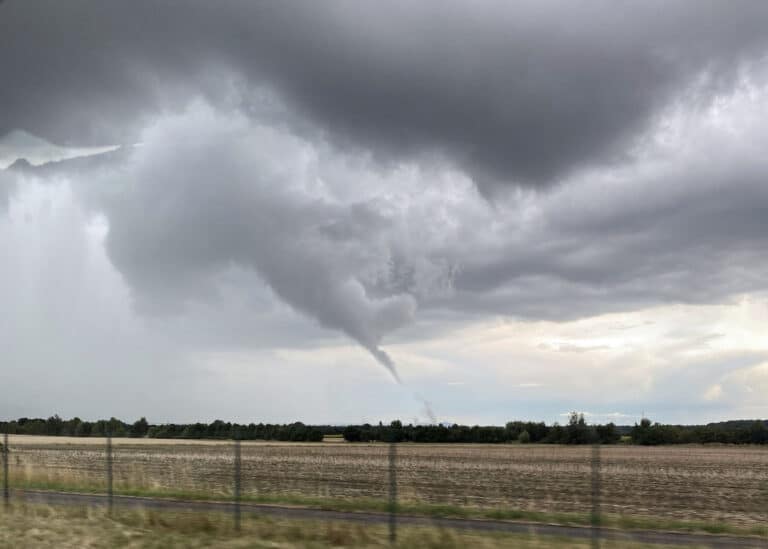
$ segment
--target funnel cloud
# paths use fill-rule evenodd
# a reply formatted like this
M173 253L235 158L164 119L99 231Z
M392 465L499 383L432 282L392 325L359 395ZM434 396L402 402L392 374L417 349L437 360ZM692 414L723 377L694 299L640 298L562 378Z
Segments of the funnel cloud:
M413 320L417 301L407 290L372 295L363 283L373 275L386 281L387 265L395 247L388 233L392 222L381 214L373 203L330 201L321 191L308 191L305 170L317 169L312 159L306 165L288 166L279 161L287 155L301 155L312 146L290 135L262 127L255 127L241 117L218 117L208 107L198 106L183 116L160 121L142 137L144 145L136 150L120 172L100 183L114 192L97 193L95 206L105 211L109 227L106 243L108 254L132 287L139 309L155 314L172 313L208 293L216 293L214 277L232 268L253 269L284 303L316 320L320 325L345 333L363 347L400 382L393 360L380 347L382 337ZM360 232L356 226L362 221L372 221L379 229ZM184 171L177 170L179 158L187 158Z

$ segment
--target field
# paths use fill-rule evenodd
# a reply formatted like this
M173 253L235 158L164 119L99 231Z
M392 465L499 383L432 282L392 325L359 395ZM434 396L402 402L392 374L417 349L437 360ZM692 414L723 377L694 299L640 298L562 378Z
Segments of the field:
M591 506L590 448L541 445L432 445L401 444L397 448L397 488L401 511L418 514L533 520L567 523L587 523ZM601 508L608 526L697 530L768 535L768 449L758 447L694 446L642 447L621 445L601 448ZM314 444L243 442L242 447L242 491L244 500L359 510L385 510L388 485L387 444L318 443ZM233 456L231 442L114 439L114 480L116 493L211 499L230 499L233 489ZM79 439L12 436L10 442L11 483L14 488L37 488L103 492L105 483L104 439Z

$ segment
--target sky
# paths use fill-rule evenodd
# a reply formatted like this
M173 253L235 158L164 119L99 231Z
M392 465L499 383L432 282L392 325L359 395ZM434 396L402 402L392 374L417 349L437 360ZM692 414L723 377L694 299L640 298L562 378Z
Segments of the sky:
M741 418L768 418L768 218L768 37L765 1L453 1L201 2L5 0L0 12L0 417L42 416L148 418L151 422L224 420L347 424L386 421L500 424L515 419L564 422L572 409L592 422L634 423L644 416L661 422L696 423Z

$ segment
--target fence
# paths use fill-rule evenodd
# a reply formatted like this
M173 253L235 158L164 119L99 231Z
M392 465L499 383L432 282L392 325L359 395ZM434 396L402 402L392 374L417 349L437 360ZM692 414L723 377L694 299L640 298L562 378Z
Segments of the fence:
M768 520L768 451L725 448L702 451L690 448L582 447L507 445L490 446L389 444L248 444L245 460L242 441L235 440L227 445L186 443L190 448L168 457L169 452L185 445L183 441L148 441L144 445L124 439L117 447L111 437L104 439L100 450L93 438L74 454L54 446L8 446L8 435L3 435L3 495L6 506L14 494L13 473L31 465L52 471L62 470L68 460L78 460L77 470L89 472L88 492L100 492L110 514L126 482L143 483L166 476L170 485L186 490L198 483L199 493L218 490L210 499L217 499L229 492L232 504L221 508L231 510L235 529L240 530L245 496L248 513L259 513L260 506L253 504L280 500L267 497L271 494L320 494L330 501L340 495L361 503L360 511L384 511L381 522L387 524L390 543L398 542L398 516L418 514L430 505L459 505L460 510L482 508L483 513L465 516L536 522L546 520L546 509L586 515L580 531L587 534L593 547L599 547L607 532L603 530L605 498L612 510L657 507L663 512L682 510L708 502L711 508L699 508L698 515L729 519L725 512L749 518L749 524L759 529ZM370 494L384 502L379 508L364 497ZM686 468L679 479L673 476L673 467ZM734 475L745 471L742 485L734 482ZM697 475L704 475L702 485L692 481ZM525 502L541 503L543 512ZM370 487L361 490L363 474ZM135 468L133 477L126 472L129 465ZM19 488L31 486L19 481ZM609 476L606 493L605 474ZM716 472L727 463L729 468Z
M3 494L4 504L7 506L10 500L9 481L9 451L8 434L4 432L3 439L2 457L3 459Z

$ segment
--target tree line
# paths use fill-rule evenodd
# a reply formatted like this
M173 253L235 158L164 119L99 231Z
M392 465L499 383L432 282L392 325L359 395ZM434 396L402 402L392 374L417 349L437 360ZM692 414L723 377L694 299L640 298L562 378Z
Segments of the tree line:
M543 422L530 422L516 421L508 422L504 427L496 426L434 425L404 425L398 419L387 425L380 424L376 426L368 424L347 426L342 433L345 440L352 442L368 442L372 441L393 442L458 443L505 443L516 442L527 443L588 444L593 443L614 444L620 441L621 435L616 425L612 423L604 425L588 425L583 415L573 412L566 425L555 424L550 427Z
M736 444L768 444L768 422L759 420L734 421L698 426L669 425L651 422L648 418L631 427L617 426L613 423L601 424L587 424L583 415L572 412L566 425L553 424L548 426L543 422L512 421L503 426L425 425L403 425L399 420L387 425L350 425L342 430L344 439L351 442L368 442L372 441L395 442L462 443L508 443L513 442L530 443L573 444L614 444L622 442L644 445L711 443Z
M583 415L572 412L564 425L535 422L512 421L503 426L429 425L404 425L398 419L389 424L334 426L312 426L297 422L289 424L240 424L216 420L210 423L174 424L149 424L144 417L130 424L114 418L108 420L84 421L76 417L65 421L57 415L46 418L22 418L11 421L0 421L0 432L15 434L84 437L117 437L187 439L221 439L303 441L320 442L325 434L340 434L349 442L491 443L612 444L623 442L645 445L711 443L734 444L768 444L768 421L756 420L740 420L694 426L663 424L646 419L631 427L612 424L588 424Z
M67 420L55 415L46 419L36 418L26 418L0 423L0 432L11 434L86 437L92 436L97 437L111 436L116 437L190 439L227 439L258 440L299 441L322 441L324 433L321 429L298 422L287 424L239 424L216 420L210 423L176 424L162 424L152 425L143 417L133 423L127 423L113 417L108 420L84 421L77 417Z
M653 423L648 419L644 419L631 429L630 435L634 443L644 445L707 443L738 444L768 444L768 425L766 421L757 420L737 421L731 421L700 426L687 426Z

